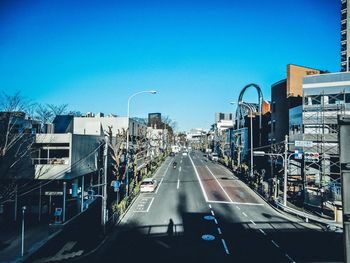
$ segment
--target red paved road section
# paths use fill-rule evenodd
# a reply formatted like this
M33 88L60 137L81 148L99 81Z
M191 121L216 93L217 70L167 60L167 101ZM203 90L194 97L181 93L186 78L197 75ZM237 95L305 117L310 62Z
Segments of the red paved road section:
M237 179L233 179L232 176L225 171L220 167L219 167L208 166L211 172L210 174L215 176L218 181L224 189L227 194L230 198L232 202L243 203L247 203L258 204L259 202L256 196L249 187L247 187L244 183Z
M209 201L218 202L246 203L253 204L259 204L259 200L247 186L239 180L233 178L230 172L216 165L215 166L206 162L202 164L195 163L196 168ZM210 170L209 172L208 167Z
M210 173L204 165L196 165L197 170L203 186L204 190L206 193L209 201L215 201L230 202L230 201L222 190L218 183L217 182Z

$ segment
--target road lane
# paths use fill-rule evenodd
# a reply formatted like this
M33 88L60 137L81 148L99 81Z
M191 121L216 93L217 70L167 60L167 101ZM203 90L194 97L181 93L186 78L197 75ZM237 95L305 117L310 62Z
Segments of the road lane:
M218 164L206 161L200 153L193 153L194 158L179 156L173 157L179 164L178 169L166 168L173 160L169 158L159 171L157 179L161 179L162 183L155 193L140 195L122 222L117 227L104 246L90 259L105 262L125 261L132 262L148 261L157 262L273 262L318 261L322 258L335 261L341 261L342 257L337 252L319 251L315 249L322 242L326 243L326 238L330 238L333 242L335 237L322 235L325 233L305 228L300 220L291 221L282 216L268 205L248 187L232 175L229 171ZM141 213L134 211L142 203L146 212ZM299 240L298 235L308 241ZM148 205L152 199L152 206Z

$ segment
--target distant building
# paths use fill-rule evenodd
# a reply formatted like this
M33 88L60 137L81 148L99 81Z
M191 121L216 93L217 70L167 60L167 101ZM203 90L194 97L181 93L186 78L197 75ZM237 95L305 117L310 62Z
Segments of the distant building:
M161 117L161 113L149 113L148 116L148 127L155 127L156 125L156 128L161 128L162 121Z
M232 113L224 113L219 112L215 113L215 123L217 123L222 120L232 120Z
M341 0L341 70L342 72L349 71L350 57L350 40L349 31L348 33L349 28L348 24L350 20L350 12L348 11L350 7L350 1L346 0Z

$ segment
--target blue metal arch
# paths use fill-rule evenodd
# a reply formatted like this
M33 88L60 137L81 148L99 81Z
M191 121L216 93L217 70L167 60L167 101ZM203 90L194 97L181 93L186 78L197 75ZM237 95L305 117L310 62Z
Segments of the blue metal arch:
M258 94L258 103L259 123L259 129L263 128L262 127L262 112L263 94L261 89L257 84L253 83L249 83L251 84L246 85L241 91L238 98L238 103L236 112L237 128L240 128L241 119L243 118L243 105L242 107L244 93L245 93L248 88L253 87L255 88ZM251 111L255 111L256 112L255 106L251 104L247 106L250 107Z

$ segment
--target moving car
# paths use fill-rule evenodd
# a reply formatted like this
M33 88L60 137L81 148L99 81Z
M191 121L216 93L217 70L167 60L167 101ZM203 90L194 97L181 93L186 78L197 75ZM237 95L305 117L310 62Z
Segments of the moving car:
M152 178L148 178L144 179L141 183L140 190L140 192L151 192L155 191L155 188L156 190L158 184L156 180Z
M187 151L185 151L181 154L184 156L187 156L188 155Z

